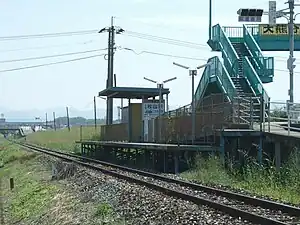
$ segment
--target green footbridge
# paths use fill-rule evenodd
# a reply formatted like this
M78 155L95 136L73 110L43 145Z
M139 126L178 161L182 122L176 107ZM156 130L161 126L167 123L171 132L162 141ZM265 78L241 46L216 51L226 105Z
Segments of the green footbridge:
M236 99L250 97L257 100L259 106L261 100L268 102L269 96L264 88L263 84L273 82L274 74L274 58L264 56L262 51L287 51L289 45L288 34L281 35L270 33L265 34L263 25L244 25L240 27L222 27L218 24L212 27L211 33L211 37L208 43L213 51L220 51L222 54L222 59L218 57L212 57L207 62L212 62L211 66L205 68L195 94L196 103L200 103L201 99L212 93L224 93L228 101L232 102ZM295 50L300 50L300 41L296 33L295 38Z

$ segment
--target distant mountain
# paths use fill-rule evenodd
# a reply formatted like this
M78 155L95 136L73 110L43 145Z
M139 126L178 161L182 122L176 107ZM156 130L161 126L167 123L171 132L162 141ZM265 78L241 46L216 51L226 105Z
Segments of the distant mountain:
M5 118L6 118L6 121L15 122L32 122L36 121L36 118L40 118L41 121L45 121L45 115L47 112L48 120L48 121L53 120L53 112L55 112L56 117L62 117L66 116L66 109L62 107L53 108L49 109L41 110L34 109L30 110L10 110L3 108L0 107L0 114L3 113ZM69 116L72 117L81 117L89 119L93 119L94 117L94 113L92 108L83 110L78 109L71 107L69 109ZM97 108L97 117L98 119L102 119L105 117L106 113L106 109L101 108ZM118 119L118 110L115 106L114 111L114 119ZM170 106L170 110L175 109L179 107Z
M37 117L41 119L39 120L45 121L46 114L47 112L48 121L53 120L53 112L55 112L55 116L57 117L61 117L66 116L66 109L64 108L54 108L56 109L38 110L19 110L21 111L13 110L4 110L0 111L0 115L2 112L7 121L16 122L28 122L35 121ZM87 110L81 110L73 108L69 108L69 116L72 117L83 117L89 119L90 119L94 118L94 114L93 109ZM106 113L106 109L97 109L97 117L100 118L104 118ZM114 111L114 118L117 118L117 108L115 108Z
M81 117L71 117L69 120L71 126L82 125L93 125L95 123L94 119L88 119ZM67 117L57 117L55 121L57 126L67 125ZM97 119L97 123L98 125L105 124L105 119ZM53 120L49 121L48 120L49 124L51 124L53 123Z

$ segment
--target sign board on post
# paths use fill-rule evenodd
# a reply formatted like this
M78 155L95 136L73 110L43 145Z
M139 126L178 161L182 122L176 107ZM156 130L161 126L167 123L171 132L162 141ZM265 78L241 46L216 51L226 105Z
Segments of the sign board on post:
M288 29L288 24L272 24L274 25L268 24L260 24L259 27L259 34L262 36L284 36L289 34ZM296 35L300 35L300 24L295 24L294 27L294 34Z
M276 1L269 1L269 13L268 11L269 19L269 24L272 25L276 24Z
M261 22L261 17L251 16L238 16L238 22Z
M148 121L158 116L159 116L159 101L156 100L152 101L147 101L147 100L142 103L142 119L144 123L143 127L144 135L144 141L148 141L148 133L149 129L148 125ZM160 109L160 114L162 115L165 111L165 105L164 101L162 101Z
M158 116L159 114L159 102L144 102L142 111L143 115L142 114L143 119L146 118L154 118ZM161 104L160 110L160 114L163 114L165 110L164 103L163 101Z

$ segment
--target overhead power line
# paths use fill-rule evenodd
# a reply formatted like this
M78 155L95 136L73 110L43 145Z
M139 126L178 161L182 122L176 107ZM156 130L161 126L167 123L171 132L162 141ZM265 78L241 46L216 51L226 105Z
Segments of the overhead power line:
M202 51L204 47L205 49L205 47L189 45L182 43L178 42L174 42L163 40L151 38L147 37L139 36L132 35L124 33L123 35L122 33L122 35L131 37L136 38L147 40L155 42L157 42L173 45L184 47L196 49L201 49Z
M40 38L45 38L58 37L69 36L80 35L95 34L99 31L97 30L87 30L83 31L66 32L54 33L48 33L40 34L26 35L8 36L0 36L0 41L4 41L15 40L23 39Z
M208 61L208 59L202 58L187 57L175 55L162 53L147 51L142 51L138 53L134 50L129 48L123 48L124 50L128 50L133 52L137 55L140 55L144 53L148 54L152 54L157 55L169 57L180 58L194 60ZM278 69L274 69L275 71L288 72L287 70ZM296 73L300 73L300 72L294 72Z
M117 16L114 18L121 21L122 20L126 22L126 21L130 22L139 23L149 26L158 28L166 30L166 29L179 31L184 32L191 32L191 30L194 30L198 28L189 28L191 29L184 27L185 28L177 26L175 27L171 27L167 24L158 24L150 22L147 22L143 21L143 18L134 18L136 19L121 17Z
M131 37L138 38L151 41L163 43L168 44L185 47L196 49L208 49L208 46L204 44L194 43L192 42L175 39L170 38L162 37L146 34L135 32L125 30L127 31L121 34L127 36Z
M196 49L198 49L210 51L209 47L205 44L201 44L187 41L176 39L164 37L142 33L131 31L126 30L122 35L151 41L157 42L174 45L191 48ZM276 58L279 58L274 60L278 61L286 61L286 57L280 56L273 56Z
M274 69L275 71L286 72L288 73L289 71L288 70L278 69ZM300 72L293 72L299 74L300 74Z
M176 58L178 58L194 60L207 61L208 59L192 57L178 56L179 55L168 54L159 52L147 51L142 51L138 53L133 49L129 48L120 48L126 50L131 51L137 55L140 55L145 53L146 54L150 54L169 57Z
M26 58L14 59L10 60L6 60L0 61L0 63L19 62L17 61L20 61L35 60L48 58L59 57L73 55L89 53L105 50L107 50L107 48L103 48L105 49L99 49L84 51L79 52L75 52L60 54L44 56L34 57Z
M35 65L23 67L15 68L4 70L0 70L0 73L9 72L20 70L29 69L34 68L47 66L59 64L71 62L83 60L92 58L102 56L106 54L97 54L99 55L94 55L85 57L77 58L69 60L61 61L50 63Z
M22 48L14 49L9 49L5 50L7 49L1 50L0 48L0 53L8 52L21 51L29 50L44 49L59 47L65 47L73 45L84 45L89 44L95 42L95 40L88 40L88 41L73 43L66 44L52 45L39 46L33 47Z
M206 61L209 60L204 58L188 57L175 55L158 52L146 51L137 52L133 49L129 48L120 48L126 50L131 51L137 55L140 55L145 53L146 54L150 54L163 56L177 58L181 58L185 59L196 60ZM277 69L273 69L276 71L284 72L288 72L287 70ZM294 72L296 73L300 73L300 72Z
M193 42L187 41L176 39L164 37L157 36L143 33L135 32L126 30L126 33L128 33L132 35L136 35L145 36L153 38L163 39L165 40L178 42L192 45L201 46L207 47L207 45L203 44L201 44Z

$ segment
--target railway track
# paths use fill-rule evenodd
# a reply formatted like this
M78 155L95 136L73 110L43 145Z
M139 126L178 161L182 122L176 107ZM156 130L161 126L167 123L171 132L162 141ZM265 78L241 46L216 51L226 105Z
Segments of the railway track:
M68 161L73 162L82 166L108 174L112 176L142 185L144 185L148 187L164 193L170 196L181 198L192 202L199 205L206 205L217 210L219 210L234 217L239 217L254 223L259 224L285 225L300 224L300 208L295 207L271 201L231 192L189 182L183 181L157 174L105 162L54 150L43 147L30 144L18 143L15 142L23 147Z

